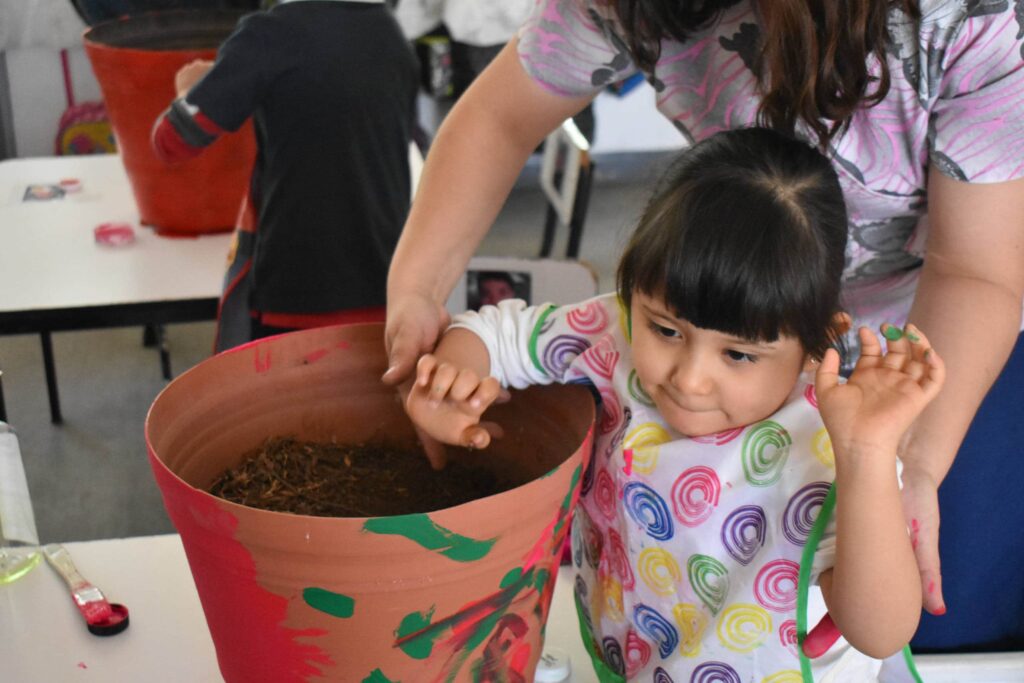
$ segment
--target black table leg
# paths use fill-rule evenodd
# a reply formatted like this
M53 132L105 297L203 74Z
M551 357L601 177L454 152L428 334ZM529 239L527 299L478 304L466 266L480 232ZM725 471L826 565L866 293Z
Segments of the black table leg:
M166 335L166 327L161 324L154 327L157 345L159 350L162 373L165 380L172 380L169 351L167 346Z
M40 334L47 385L51 416L51 420L53 424L62 424L62 418L53 355L51 335L50 331L43 331Z
M4 400L2 382L2 371L0 371L0 422L7 422L7 418L5 405Z

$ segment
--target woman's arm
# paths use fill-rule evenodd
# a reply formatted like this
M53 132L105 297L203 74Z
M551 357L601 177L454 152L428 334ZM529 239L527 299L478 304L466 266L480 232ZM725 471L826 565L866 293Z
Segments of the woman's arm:
M526 159L551 130L584 107L591 97L565 97L549 93L528 76L518 60L517 41L512 40L463 95L446 118L428 154L418 191L391 264L388 280L388 315L386 335L390 366L384 381L397 384L410 374L419 355L432 349L448 319L444 309L446 298L502 206Z
M823 573L819 580L832 621L855 648L878 659L889 656L907 644L917 627L921 605L920 581L910 538L903 516L896 474L896 449L904 432L942 388L945 367L922 333L910 326L905 336L894 328L887 330L888 347L884 355L877 337L864 327L859 330L862 352L848 383L838 382L838 354L831 348L823 360L816 381L819 408L832 441L836 465L836 554L833 568Z
M945 388L910 428L899 453L904 465L903 501L908 526L917 531L916 553L921 572L925 609L938 615L944 612L938 551L939 516L936 490L948 471L977 408L1008 358L1019 333L1024 292L1024 179L995 184L974 184L955 181L933 167L930 172L928 194L930 226L924 265L909 321L928 331L932 343L945 359L949 372Z

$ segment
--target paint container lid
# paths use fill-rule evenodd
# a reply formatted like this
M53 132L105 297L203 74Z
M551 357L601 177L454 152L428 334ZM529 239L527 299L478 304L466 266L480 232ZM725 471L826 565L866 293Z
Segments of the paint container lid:
M569 680L571 673L571 664L569 656L565 651L555 647L545 647L538 662L534 679L535 683L563 683Z

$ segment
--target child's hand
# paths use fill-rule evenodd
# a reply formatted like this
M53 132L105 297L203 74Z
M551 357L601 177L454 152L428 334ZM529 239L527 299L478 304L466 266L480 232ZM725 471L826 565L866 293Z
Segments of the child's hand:
M213 61L201 59L196 59L181 67L176 73L175 78L175 90L178 97L184 97L187 93L212 67L214 63Z
M449 362L441 362L432 353L421 357L417 364L415 381L406 399L406 410L412 420L421 431L444 443L473 448L486 448L492 437L499 438L504 434L498 425L490 422L480 422L481 415L503 392L497 380L492 377L481 378L473 370L457 367Z
M888 348L884 356L878 338L866 327L859 328L861 355L849 380L844 384L838 383L839 355L833 348L827 351L816 376L816 391L819 408L837 453L881 451L895 453L904 433L941 388L945 377L944 364L922 333L914 326L908 324L905 333L887 323L882 329L888 341Z

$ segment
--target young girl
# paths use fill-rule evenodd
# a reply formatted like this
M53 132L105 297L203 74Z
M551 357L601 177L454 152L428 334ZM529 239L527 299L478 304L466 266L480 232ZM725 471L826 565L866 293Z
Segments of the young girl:
M484 448L501 429L479 419L503 388L567 381L591 384L602 403L594 454L571 531L580 619L603 681L619 677L660 683L818 680L827 670L835 680L868 681L863 664L897 653L915 632L921 609L920 580L900 502L895 453L903 433L943 384L944 366L918 329L884 326L886 353L871 330L860 328L861 356L848 382L839 381L839 353L831 346L850 324L838 301L847 230L842 193L829 161L807 145L761 128L719 133L687 150L656 190L618 267L618 292L565 307L510 301L459 316L432 355L422 356L405 406L419 428L441 442ZM838 647L813 664L802 654L807 582L819 583L833 622L854 649ZM818 543L834 499L835 523Z

